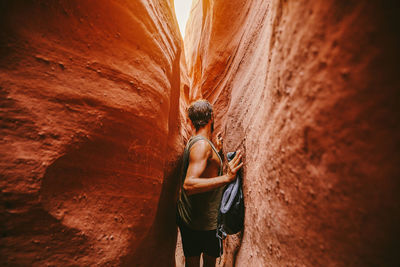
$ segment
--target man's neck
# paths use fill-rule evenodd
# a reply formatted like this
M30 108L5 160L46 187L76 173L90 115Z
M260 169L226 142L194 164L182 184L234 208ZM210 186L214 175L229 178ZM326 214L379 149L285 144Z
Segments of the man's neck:
M202 128L197 131L196 131L195 135L200 135L205 137L210 140L211 140L211 130L209 126L208 128L208 124L207 126Z

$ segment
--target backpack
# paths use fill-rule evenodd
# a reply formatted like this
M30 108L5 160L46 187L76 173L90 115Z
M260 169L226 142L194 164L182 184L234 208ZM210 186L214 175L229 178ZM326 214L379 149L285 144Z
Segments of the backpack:
M244 221L244 200L243 196L241 176L239 172L236 175L236 179L227 185L224 189L218 214L218 224L216 236L220 239L220 245L223 239L225 239L227 235L235 234L243 229ZM237 152L228 152L227 155L227 160L230 161L233 159Z

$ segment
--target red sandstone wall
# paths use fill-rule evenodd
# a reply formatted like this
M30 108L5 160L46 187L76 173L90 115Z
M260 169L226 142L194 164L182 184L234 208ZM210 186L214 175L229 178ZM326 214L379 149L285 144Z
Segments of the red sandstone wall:
M185 49L191 88L191 100L203 97L213 101L216 109L217 128L225 130L224 152L240 148L245 154L243 171L246 208L244 235L228 239L223 265L252 266L398 266L400 261L397 255L400 217L399 192L400 163L399 159L399 98L400 80L398 76L399 40L396 24L398 5L393 1L293 1L265 0L241 1L195 0L186 33Z
M1 141L0 152L1 224L0 265L37 266L142 265L172 266L176 234L174 222L174 205L176 161L183 145L179 107L180 83L180 59L181 43L171 1L47 1L32 0L28 1L2 1L0 5L0 47Z

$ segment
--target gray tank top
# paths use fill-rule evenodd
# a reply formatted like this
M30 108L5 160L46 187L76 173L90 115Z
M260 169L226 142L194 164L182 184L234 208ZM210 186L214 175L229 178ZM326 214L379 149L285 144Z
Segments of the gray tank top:
M218 176L221 176L223 171L223 162L218 152L210 140L202 136L193 136L188 142L184 150L182 166L180 188L177 205L178 220L182 221L188 227L195 230L213 230L217 228L217 224L218 210L219 208L223 190L223 186L204 193L195 194L188 196L183 188L184 179L186 178L187 170L189 163L190 149L194 144L196 142L203 139L207 141L218 156L220 160L220 167Z

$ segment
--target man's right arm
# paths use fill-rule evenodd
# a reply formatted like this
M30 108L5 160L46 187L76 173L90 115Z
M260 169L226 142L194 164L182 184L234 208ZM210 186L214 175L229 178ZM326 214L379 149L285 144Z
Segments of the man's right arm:
M234 180L236 176L237 171L242 167L243 163L240 162L242 156L240 150L236 155L233 160L228 163L228 170L227 174L221 176L210 178L202 178L202 175L206 168L208 159L213 153L211 148L208 143L204 141L200 141L195 145L193 146L190 153L189 164L185 180L183 187L185 191L188 195L196 194L206 192L211 190L222 186Z

